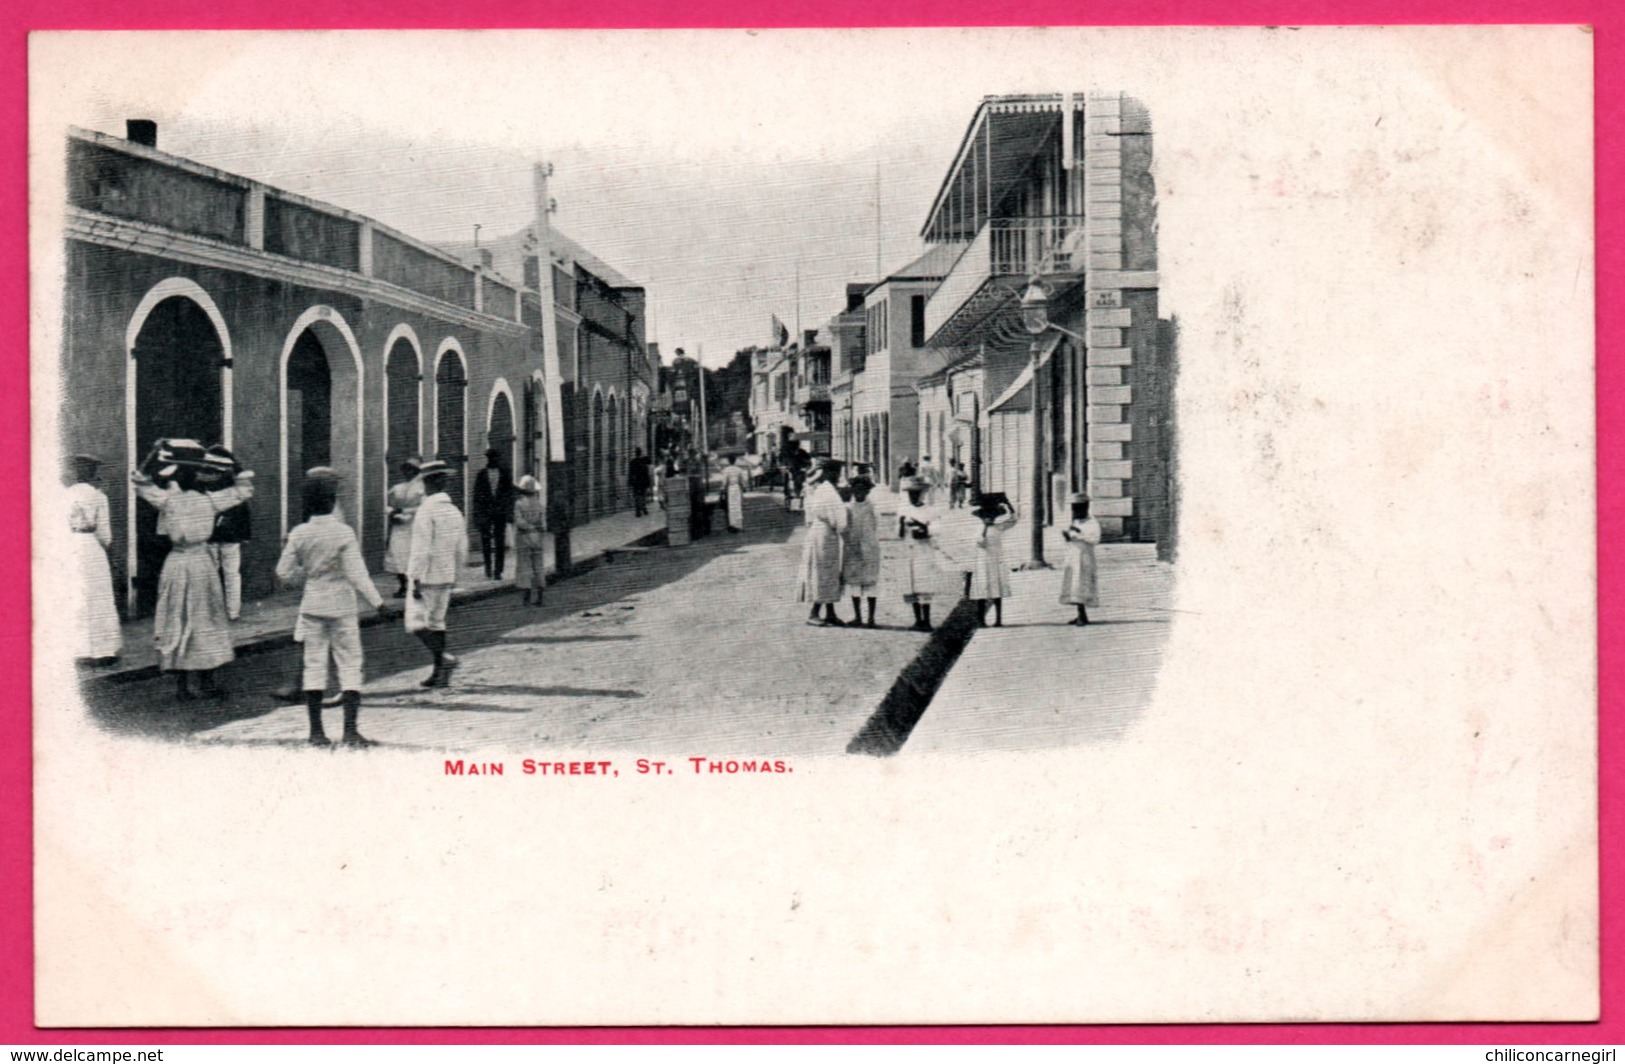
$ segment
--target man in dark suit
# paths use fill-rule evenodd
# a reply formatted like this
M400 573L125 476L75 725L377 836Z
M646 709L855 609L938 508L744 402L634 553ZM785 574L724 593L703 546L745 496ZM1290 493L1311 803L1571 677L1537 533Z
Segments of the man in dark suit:
M635 448L634 456L629 463L628 476L628 484L634 503L636 516L645 516L647 512L647 498L653 482L650 459L644 455L641 448Z
M478 473L474 487L472 513L480 537L486 576L493 579L502 579L505 564L506 528L512 517L514 498L514 486L510 472L501 465L502 452L495 447L486 451L487 466Z

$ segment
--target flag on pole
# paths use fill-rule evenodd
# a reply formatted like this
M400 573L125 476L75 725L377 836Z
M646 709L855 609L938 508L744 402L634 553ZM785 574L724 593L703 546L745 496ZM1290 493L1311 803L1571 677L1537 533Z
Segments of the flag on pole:
M775 313L772 317L772 325L773 341L776 346L783 347L788 345L789 341L789 331Z

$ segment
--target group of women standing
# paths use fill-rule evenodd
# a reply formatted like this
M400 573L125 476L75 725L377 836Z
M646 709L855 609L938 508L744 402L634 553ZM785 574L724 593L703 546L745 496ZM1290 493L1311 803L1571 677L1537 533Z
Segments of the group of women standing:
M214 671L234 658L226 593L218 556L209 547L217 533L217 516L247 502L253 495L253 472L241 470L228 450L218 446L206 449L190 441L162 441L152 454L150 473L136 470L130 475L137 498L158 511L157 532L171 543L159 577L153 634L161 669L176 674L178 698L224 697L226 692L215 682ZM103 666L116 661L122 650L121 628L106 551L112 539L107 496L96 485L101 461L93 455L81 454L72 458L74 482L67 491L68 520L78 571L72 587L70 605L75 657Z
M978 624L987 625L990 609L994 626L1003 626L1003 600L1011 595L1010 571L1003 552L1003 536L1019 520L1015 509L1001 493L980 494L971 513L975 529L959 527L966 519L929 504L930 482L916 474L901 478L904 501L899 505L897 534L905 543L901 582L904 600L914 612L914 630L932 630L931 607L951 571L962 574L964 596L978 603ZM881 554L877 519L869 495L873 483L865 476L853 477L848 485L853 501L845 502L835 485L842 466L832 461L813 470L803 515L808 528L801 559L798 600L813 604L808 623L826 626L862 625L874 628L875 590L879 582ZM1074 625L1089 624L1087 608L1098 603L1095 546L1102 540L1099 522L1090 515L1089 499L1081 494L1071 496L1071 521L1061 533L1067 547L1059 600L1077 609ZM854 617L843 622L834 611L844 585L853 600ZM861 608L863 598L869 601L866 621Z

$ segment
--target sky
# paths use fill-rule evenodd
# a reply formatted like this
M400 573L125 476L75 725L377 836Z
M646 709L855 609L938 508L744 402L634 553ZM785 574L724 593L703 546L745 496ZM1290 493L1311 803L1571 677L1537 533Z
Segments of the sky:
M553 223L647 290L651 306L649 338L721 365L740 347L770 342L774 314L790 328L819 328L842 308L846 283L874 281L917 257L928 208L983 94L1033 89L1000 76L964 79L957 61L920 33L525 33L371 34L113 35L85 78L50 87L65 122L122 136L126 117L154 118L161 149L362 213L431 243L511 234L533 219L532 163L552 162ZM972 35L948 33L957 48L975 48Z

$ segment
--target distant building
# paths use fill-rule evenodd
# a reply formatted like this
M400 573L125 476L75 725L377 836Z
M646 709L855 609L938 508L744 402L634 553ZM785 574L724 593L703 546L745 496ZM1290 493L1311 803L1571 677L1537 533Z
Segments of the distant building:
M864 304L869 285L859 283L846 285L846 301L844 309L829 322L826 330L830 338L831 356L831 415L832 455L847 462L856 460L855 424L852 411L853 378L864 370L866 351L866 315Z
M555 227L550 229L550 261L559 344L560 396L568 460L566 466L572 521L577 524L632 507L624 476L635 447L650 453L654 445L650 417L658 383L659 352L646 339L646 293L642 286L626 278ZM486 256L500 270L521 277L531 294L539 291L541 269L534 227L485 243L477 250L471 245L447 245L463 257ZM542 333L538 328L533 338L539 355ZM535 296L533 318L539 316L541 303Z
M897 469L905 459L920 460L921 434L915 381L943 365L947 354L926 344L925 311L929 297L941 282L960 250L952 245L935 246L867 290L862 308L865 316L863 368L851 375L852 459L874 464L877 480L896 487Z

